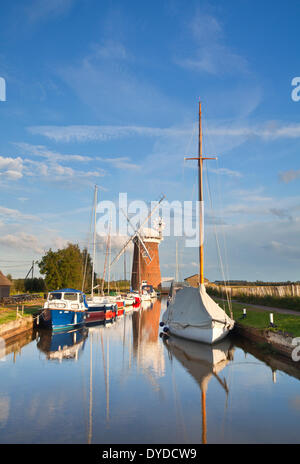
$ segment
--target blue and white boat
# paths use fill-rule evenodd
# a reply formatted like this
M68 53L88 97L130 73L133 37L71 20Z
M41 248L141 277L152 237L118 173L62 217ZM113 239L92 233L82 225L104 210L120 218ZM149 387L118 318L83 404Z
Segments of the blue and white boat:
M43 318L44 323L56 331L59 330L69 330L80 326L85 323L86 316L86 312L88 309L85 294L78 290L70 288L66 288L50 292L49 292L47 300L44 305Z

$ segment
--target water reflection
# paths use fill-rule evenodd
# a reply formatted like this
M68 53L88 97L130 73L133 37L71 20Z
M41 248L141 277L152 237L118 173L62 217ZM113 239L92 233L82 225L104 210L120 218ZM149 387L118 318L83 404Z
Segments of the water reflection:
M161 310L161 300L156 300L153 302L141 302L144 303L139 312L135 312L132 317L133 345L133 353L137 363L138 367L144 370L153 386L158 389L156 378L164 375L165 371L165 363L162 343L158 343L159 331L159 325Z
M60 362L63 360L78 360L80 354L84 348L85 341L87 337L88 331L84 326L83 328L71 331L58 333L47 330L38 331L37 344L37 348L44 353L45 353L48 360L56 360Z
M0 443L7 443L128 443L132 443L265 442L299 442L297 434L300 410L299 389L300 370L297 363L265 351L243 339L225 339L213 347L173 337L163 340L159 336L159 322L167 301L153 300L110 323L102 323L65 333L52 333L48 331L29 331L0 345L0 385Z
M171 337L164 337L164 343L168 351L171 358L174 356L197 382L201 391L202 415L202 443L207 443L206 405L206 395L209 381L213 375L228 395L228 387L226 379L220 377L220 373L226 366L229 362L233 360L234 349L229 338L226 339L212 346L182 339L173 336Z

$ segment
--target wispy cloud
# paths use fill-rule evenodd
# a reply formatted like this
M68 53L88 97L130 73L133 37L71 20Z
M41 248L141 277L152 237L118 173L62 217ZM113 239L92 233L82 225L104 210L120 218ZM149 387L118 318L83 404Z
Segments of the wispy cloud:
M73 125L69 126L32 126L28 128L29 132L35 135L41 135L57 142L67 142L76 141L80 142L93 141L104 141L136 136L157 138L168 137L176 137L192 135L194 131L194 125L178 127L163 128L131 125L127 126L115 125ZM206 122L205 133L210 136L243 138L244 139L256 137L267 139L290 138L288 139L300 138L300 124L288 124L277 121L269 121L263 122L259 125L251 125L237 126L236 123L223 121L217 124ZM52 156L60 156L61 158L71 156L75 159L75 155L60 155L52 152ZM42 153L45 147L39 145L35 150ZM26 144L19 144L19 146L26 148Z
M104 162L110 164L115 168L117 169L134 170L140 170L141 166L130 162L130 158L126 157L106 158L97 157L96 160Z
M31 222L32 221L37 221L40 219L36 216L22 213L22 212L16 209L7 208L7 207L0 206L0 218L4 220L6 221L4 222L13 222L17 221L18 222L23 221L27 221Z
M242 173L238 172L239 171L232 170L225 168L220 168L214 169L210 168L209 171L214 173L223 175L231 177L239 178L243 176Z
M57 74L74 92L79 99L101 117L105 116L106 121L128 121L132 123L137 120L147 123L155 116L156 120L164 121L168 118L174 121L174 115L178 114L182 115L185 111L184 107L173 99L168 97L160 88L151 81L143 65L144 61L132 56L124 44L120 41L110 39L98 44L93 44L84 56L70 64L57 68Z
M20 149L23 154L35 156L45 158L51 161L68 161L85 162L93 160L91 157L87 156L68 154L63 154L49 150L48 148L42 145L34 145L26 143L15 143L15 147L16 146Z
M30 22L34 23L49 18L58 17L67 13L72 7L75 2L74 0L53 0L49 1L41 0L34 0L26 5L25 11Z
M142 136L147 137L169 137L190 134L194 128L164 128L140 126L101 125L97 126L89 125L73 125L71 126L33 126L28 128L29 132L36 135L41 135L57 142L68 142L75 141L82 142L99 140L97 141L105 141L113 139L118 139L128 137Z
M236 52L226 44L223 27L216 17L204 13L198 12L190 23L188 28L195 42L195 46L189 48L193 50L189 56L176 58L176 63L186 68L215 75L220 74L233 74L237 72L248 72L248 65L247 60Z

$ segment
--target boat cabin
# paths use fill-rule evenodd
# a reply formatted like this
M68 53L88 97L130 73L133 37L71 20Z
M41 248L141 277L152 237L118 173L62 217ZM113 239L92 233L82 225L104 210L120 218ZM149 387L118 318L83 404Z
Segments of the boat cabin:
M85 294L79 290L71 289L62 289L50 292L49 292L48 296L47 301L44 306L44 308L53 309L61 309L73 311L86 311L88 308L86 301Z

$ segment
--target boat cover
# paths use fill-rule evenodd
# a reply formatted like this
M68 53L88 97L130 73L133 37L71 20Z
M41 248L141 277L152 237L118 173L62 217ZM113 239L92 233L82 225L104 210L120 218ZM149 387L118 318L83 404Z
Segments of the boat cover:
M233 326L234 322L225 312L206 292L205 286L201 284L200 288L188 287L183 286L178 288L175 283L173 290L173 294L171 298L169 306L163 316L163 321L168 324L168 323L177 324L183 327L191 326L205 328L212 328L212 321L223 323L231 328Z

